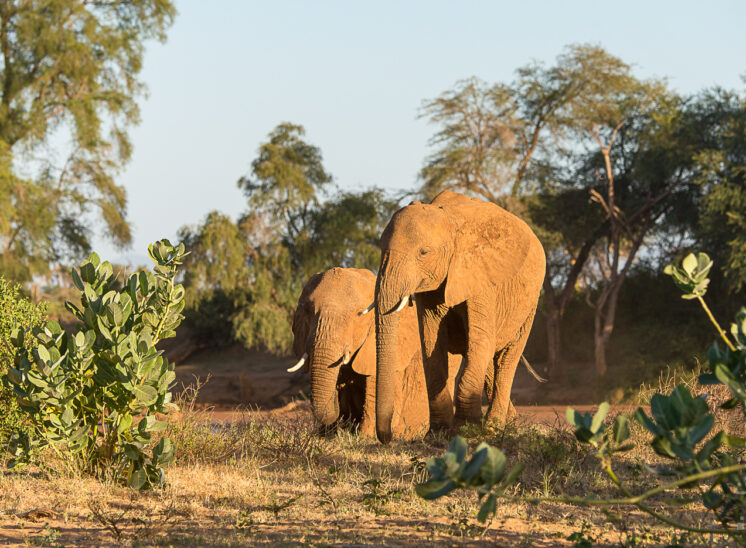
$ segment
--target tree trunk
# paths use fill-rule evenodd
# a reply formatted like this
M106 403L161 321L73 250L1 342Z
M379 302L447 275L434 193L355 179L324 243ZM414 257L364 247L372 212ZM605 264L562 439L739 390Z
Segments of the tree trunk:
M598 329L594 336L594 350L595 370L599 376L605 376L607 369L606 354L605 356L606 348L606 340L602 333L598 334ZM598 320L596 323L599 324Z
M600 297L596 307L594 319L594 351L595 367L596 371L599 376L604 376L607 371L606 348L612 334L614 327L615 318L618 295L622 285L625 275L622 274L609 286L608 293Z
M560 309L547 300L546 313L547 341L547 367L545 372L552 377L561 377L563 373L562 358L561 329L561 318Z

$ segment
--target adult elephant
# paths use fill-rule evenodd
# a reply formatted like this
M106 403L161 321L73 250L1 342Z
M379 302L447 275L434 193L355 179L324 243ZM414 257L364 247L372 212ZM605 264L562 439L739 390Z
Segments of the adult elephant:
M302 291L294 316L292 329L294 335L293 350L300 361L287 371L307 370L310 374L312 409L317 420L327 428L339 422L351 422L364 435L373 436L375 431L375 389L376 355L374 315L367 306L373 300L376 277L371 271L351 268L332 268L311 277ZM413 308L401 313L400 328L394 340L400 354L402 367L395 367L392 394L397 410L393 417L393 433L397 438L408 439L424 436L429 427L427 394L420 350L417 317Z
M379 440L386 444L391 438L391 421L395 411L395 371L399 361L397 339L401 324L400 312L412 297L416 300L429 402L431 427L451 427L454 419L453 402L447 384L447 352L451 350L466 355L460 378L456 386L456 423L481 421L482 394L486 378L489 403L486 419L507 417L512 411L510 393L516 367L528 338L545 272L545 256L539 240L523 221L494 204L445 190L429 204L414 202L396 212L381 235L382 258L375 294L377 350L376 428Z

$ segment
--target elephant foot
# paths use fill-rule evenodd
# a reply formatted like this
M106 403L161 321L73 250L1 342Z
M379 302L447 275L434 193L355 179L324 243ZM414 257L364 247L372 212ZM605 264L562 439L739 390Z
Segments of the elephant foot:
M482 413L481 406L476 407L458 409L457 407L454 419L454 424L458 426L468 423L482 423Z
M376 438L376 431L374 422L370 421L364 421L360 425L358 430L358 434L364 438Z
M517 412L511 400L510 402L509 400L507 408L499 408L491 406L486 415L485 420L489 422L496 421L506 422L518 417Z

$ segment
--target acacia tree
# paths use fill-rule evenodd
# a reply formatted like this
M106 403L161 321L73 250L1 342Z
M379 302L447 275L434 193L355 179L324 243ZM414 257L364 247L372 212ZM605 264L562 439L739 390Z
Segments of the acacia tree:
M604 375L607 369L606 348L614 327L619 292L646 239L664 224L666 215L679 203L692 199L691 186L693 181L691 127L682 110L683 101L667 90L662 82L639 82L634 88L602 105L603 109L577 115L586 121L585 137L595 143L596 150L583 157L580 180L595 181L597 186L589 185L590 200L600 205L606 229L591 253L592 265L584 271L586 301L594 309L594 361L597 374Z
M419 173L423 182L421 193L430 199L444 189L454 189L480 196L496 203L509 187L513 177L514 165L520 160L516 142L522 122L517 116L518 106L509 87L501 84L490 85L476 78L456 82L455 88L445 92L435 99L424 102L421 117L427 117L430 123L442 126L428 143L437 149L426 158L425 165Z
M170 0L114 0L103 2L83 0L10 0L0 2L0 269L16 279L26 279L68 254L78 257L89 252L88 235L97 218L102 221L107 235L118 245L127 245L132 237L126 217L126 194L124 188L116 184L115 177L132 154L127 129L138 121L139 113L136 100L145 87L137 77L141 69L145 42L150 39L165 40L165 31L173 21L175 10ZM50 153L49 148L52 138L59 143L62 137L69 139L70 148Z

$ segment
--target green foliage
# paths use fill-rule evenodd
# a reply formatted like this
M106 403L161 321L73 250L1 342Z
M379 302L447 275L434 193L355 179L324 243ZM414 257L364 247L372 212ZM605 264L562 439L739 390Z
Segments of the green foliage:
M11 469L30 463L38 449L48 446L57 451L69 466L101 476L108 476L135 489L161 484L164 480L163 466L171 460L173 448L168 438L161 438L149 454L145 451L155 442L154 435L167 425L156 417L173 409L170 390L175 380L173 365L162 357L155 346L160 340L174 336L184 304L184 288L174 282L185 251L182 243L174 247L167 239L149 245L148 254L154 263L153 272L132 273L120 290L113 289L117 282L110 262L102 262L94 252L72 272L73 283L82 292L80 307L68 302L66 307L84 324L73 334L65 333L54 320L33 331L34 345L31 349L24 346L27 330L18 327L10 338L16 350L14 364L3 379L35 427L32 433L17 432L11 443Z
M445 188L464 191L494 202L506 194L517 196L535 162L542 166L551 155L571 147L566 142L571 133L589 129L592 124L607 124L617 112L622 98L629 95L639 83L630 75L630 67L598 46L577 44L567 47L550 68L535 61L516 70L516 79L509 84L496 83L491 85L474 78L461 81L435 99L424 102L422 116L440 127L429 143L437 149L428 156L420 173L423 195L433 196Z
M137 77L142 67L145 40L165 40L165 32L175 17L175 8L170 0L144 0L101 2L78 0L52 0L45 2L0 2L0 46L5 55L0 71L0 204L0 237L4 242L0 260L0 269L17 280L29 280L32 275L45 271L49 263L70 256L79 257L90 249L88 237L95 216L102 220L108 234L115 243L125 245L131 240L130 226L126 219L126 190L115 183L114 178L129 159L132 147L127 134L128 127L140 121L136 98L144 91L144 85ZM39 153L32 175L26 176L14 167L14 156L29 152ZM46 149L52 141L71 143L57 153L61 161L57 163Z
M708 275L713 262L706 253L698 253L697 255L691 254L687 255L682 262L681 267L670 264L665 267L664 272L672 277L675 284L683 292L682 299L691 299L703 296L706 292L709 281Z
M669 395L653 394L650 404L651 417L640 407L633 416L653 437L650 444L656 453L674 462L674 467L646 467L652 473L677 478L669 487L687 489L698 488L704 505L725 528L716 531L721 534L739 534L726 528L729 523L740 520L746 510L746 465L740 464L746 440L723 431L711 434L715 420L703 395L695 398L684 384L677 386ZM685 299L698 299L728 347L722 351L716 342L707 354L711 372L700 376L699 383L712 384L723 383L731 390L733 397L724 407L741 406L746 421L746 355L742 337L746 309L742 309L731 329L732 340L729 340L712 315L703 299L710 281L708 275L713 263L706 253L688 254L679 265L670 264L664 269L682 292ZM567 412L568 422L576 426L575 435L580 442L589 443L599 448L597 455L601 458L604 471L628 498L628 502L666 523L685 529L694 530L664 517L641 502L663 487L635 497L624 487L612 470L612 458L614 450L608 450L604 444L611 440L616 444L626 441L629 436L629 429L624 416L618 415L611 429L603 422L609 406L604 402L592 420L588 414L582 416L568 408ZM630 443L617 449L631 448Z
M200 226L182 228L178 234L190 251L184 285L190 290L185 313L188 323L202 339L218 343L233 339L248 347L264 348L274 352L288 352L292 339L291 320L300 292L310 276L333 265L338 266L376 269L380 259L379 236L398 204L378 188L356 192L340 192L324 198L333 179L323 166L321 151L304 140L304 128L284 122L271 132L268 141L260 146L259 155L252 164L252 172L237 183L246 194L250 210L236 223L218 212L211 212Z
M286 245L293 246L297 240L302 239L310 224L312 209L319 201L319 195L332 181L332 177L323 167L321 149L304 141L305 130L302 126L289 123L281 123L269 134L269 140L260 146L259 155L252 163L251 175L240 178L238 184L248 199L250 210L250 215L264 218L268 226L281 234Z
M476 449L471 458L467 460L468 446L463 438L456 435L443 457L431 457L425 465L430 476L427 481L415 487L416 493L427 500L437 499L448 494L458 488L467 488L476 490L480 500L484 499L478 514L479 522L484 522L495 513L497 499L510 486L515 483L523 468L522 464L516 465L506 473L506 457L501 451L483 442Z
M630 435L627 418L619 414L615 419L613 429L606 432L604 421L609 411L609 406L608 402L603 402L593 416L588 413L580 413L568 407L566 411L566 419L568 423L575 427L574 434L577 439L583 443L589 443L598 449L596 456L604 461L608 460L613 453L626 451L633 448L632 444L626 443Z
M686 113L693 121L692 132L696 139L693 149L694 163L699 198L696 211L687 218L697 243L706 248L722 266L729 289L738 291L746 287L746 217L743 213L746 209L746 94L716 88L699 94L689 105Z
M34 340L29 331L46 321L47 307L45 303L35 304L31 302L22 295L20 286L12 283L0 277L0 375L4 375L13 364L14 351L11 341L11 336L15 328L20 327L29 332L22 343L26 349L30 349ZM4 451L11 433L16 430L28 430L28 425L24 413L20 410L11 390L0 384L0 452Z

